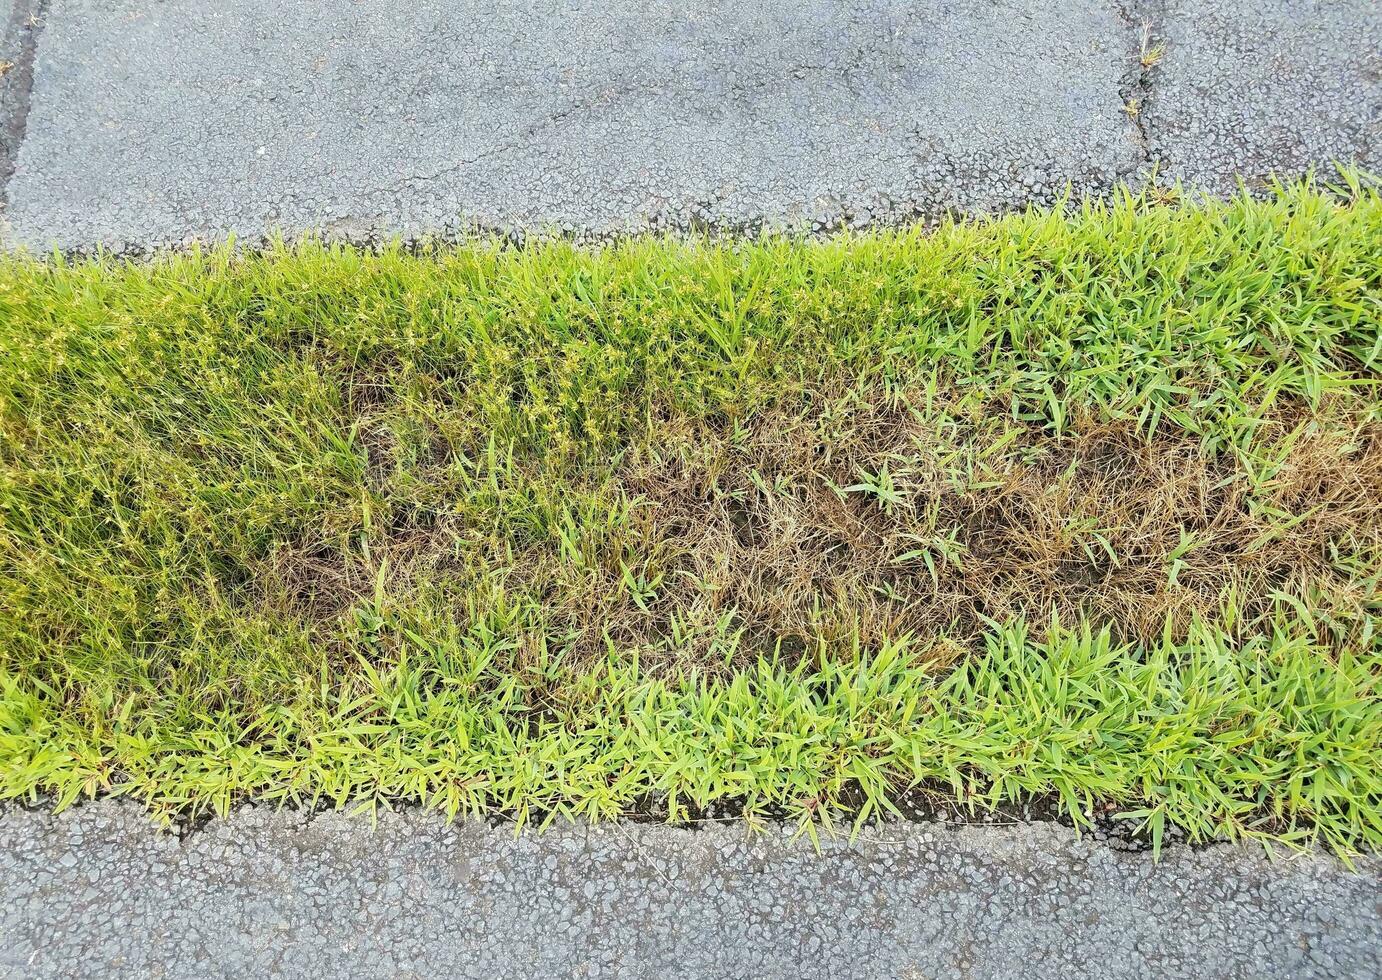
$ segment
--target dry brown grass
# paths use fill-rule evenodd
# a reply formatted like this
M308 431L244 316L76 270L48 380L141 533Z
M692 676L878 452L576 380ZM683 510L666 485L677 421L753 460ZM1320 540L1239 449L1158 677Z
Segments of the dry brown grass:
M1382 508L1382 445L1376 425L1355 434L1331 428L1302 432L1280 471L1254 491L1245 470L1227 458L1211 459L1185 434L1141 438L1128 426L1084 424L1066 439L1007 424L971 423L969 433L940 433L905 408L859 401L826 440L822 414L761 418L737 448L720 432L694 425L626 467L620 481L645 502L643 532L647 553L661 556L668 586L658 599L663 611L704 622L728 607L761 639L784 638L803 644L856 630L867 644L904 633L969 641L982 630L985 619L1074 620L1082 613L1126 636L1151 640L1167 625L1182 631L1195 614L1215 615L1232 595L1246 623L1267 612L1272 593L1325 595L1346 606L1370 599L1371 586L1340 567L1340 557L1376 554ZM887 465L900 500L887 508L868 491L839 491ZM604 619L631 642L657 617L616 606ZM1013 439L1004 449L986 455L998 431ZM955 436L977 438L958 449ZM1283 432L1299 420L1281 420Z
M323 624L375 591L383 568L391 594L428 582L472 602L487 589L530 598L536 609L532 642L549 637L582 657L603 654L608 642L641 653L650 665L720 665L778 647L791 659L855 636L868 645L904 634L962 645L977 639L987 620L1074 621L1084 615L1125 639L1153 640L1167 628L1181 634L1195 616L1218 618L1231 635L1258 627L1280 596L1305 597L1319 618L1347 621L1376 596L1372 568L1382 547L1382 426L1293 409L1280 412L1255 442L1256 463L1207 454L1194 436L1167 428L1148 437L1131 426L1077 419L1063 436L1014 420L999 409L967 410L957 398L870 394L842 388L739 424L671 417L658 424L655 438L629 451L598 490L621 514L609 527L581 527L581 561L550 537L519 541L461 517L422 522L405 510L373 541L370 561L345 561L330 547L283 549L261 579L272 593ZM894 492L889 501L861 487L886 468Z

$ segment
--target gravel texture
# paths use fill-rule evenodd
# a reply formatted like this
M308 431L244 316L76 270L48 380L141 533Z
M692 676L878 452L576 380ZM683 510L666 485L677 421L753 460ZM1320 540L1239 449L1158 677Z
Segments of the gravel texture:
M1226 3L1222 0L1170 0L1152 10L1153 45L1164 44L1164 57L1147 71L1150 92L1144 117L1150 153L1167 177L1184 179L1216 193L1233 192L1240 177L1253 187L1272 173L1294 174L1330 160L1353 160L1375 171L1382 167L1382 5L1375 0L1283 0Z
M180 839L159 833L133 805L99 801L56 815L10 808L0 814L0 974L9 977L435 977L1013 977L1374 977L1382 975L1382 859L1364 860L1355 873L1323 854L1269 860L1255 848L1169 848L1160 864L1051 824L955 828L933 823L872 828L854 843L825 841L820 855L781 828L751 836L740 823L685 830L655 825L565 826L515 837L511 829L470 822L449 825L432 813L384 814L372 831L368 817L245 809Z

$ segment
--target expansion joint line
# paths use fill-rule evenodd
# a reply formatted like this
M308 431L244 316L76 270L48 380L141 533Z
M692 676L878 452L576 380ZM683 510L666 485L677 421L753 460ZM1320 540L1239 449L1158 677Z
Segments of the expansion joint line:
M1118 14L1133 35L1130 58L1131 62L1123 77L1119 92L1123 102L1122 108L1133 126L1137 142L1141 148L1143 168L1151 169L1155 163L1148 124L1148 113L1154 94L1154 81L1158 66L1166 53L1165 42L1160 33L1164 10L1164 0L1127 0L1117 5Z

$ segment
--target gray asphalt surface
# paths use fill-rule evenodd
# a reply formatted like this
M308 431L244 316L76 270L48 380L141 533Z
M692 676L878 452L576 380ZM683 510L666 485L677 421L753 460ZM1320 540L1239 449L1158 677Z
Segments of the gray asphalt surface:
M18 7L41 7L28 99L6 98L7 128L24 130L6 192L11 243L76 248L97 242L146 248L232 233L255 239L267 229L318 229L337 236L448 234L469 227L561 230L578 237L661 227L823 227L901 220L950 208L976 213L1049 200L1068 184L1079 194L1101 194L1120 181L1138 181L1150 168L1215 189L1337 158L1378 167L1382 81L1382 8L1373 0L1135 0L1056 5L1042 0L803 0L787 5L734 0L579 0L502 3L366 0L323 6L319 1L11 0ZM1160 45L1165 55L1146 68L1141 55Z
M39 0L11 0L8 16L0 26L0 189L7 184L14 171L14 159L23 140L32 90L33 63L37 40L40 33ZM0 219L3 218L3 195L0 195Z
M1182 178L1218 194L1233 191L1240 176L1251 185L1273 171L1292 175L1332 160L1357 160L1375 171L1382 167L1382 5L1374 0L1255 0L1167 0L1149 13L1154 32L1152 44L1164 43L1165 55L1147 72L1149 89L1142 118L1148 137L1148 153L1168 176Z
M1320 854L1270 862L1249 848L1170 849L1160 864L1051 824L961 828L919 824L877 827L853 844L825 841L822 855L780 830L751 837L739 823L683 831L655 825L570 827L525 834L413 812L383 816L373 832L367 818L247 809L179 840L157 833L134 806L104 802L53 815L11 809L0 816L0 973L7 977L701 977L771 978L826 977L1375 978L1382 972L1382 860L1365 861L1356 874Z

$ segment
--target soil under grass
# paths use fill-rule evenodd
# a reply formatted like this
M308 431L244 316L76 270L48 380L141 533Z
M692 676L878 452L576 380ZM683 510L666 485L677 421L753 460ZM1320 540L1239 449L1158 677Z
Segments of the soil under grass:
M815 825L876 814L907 787L941 785L972 806L1055 793L1076 821L1117 808L1159 838L1169 824L1196 838L1258 836L1352 850L1382 843L1382 645L1376 628L1382 508L1382 198L1363 180L1339 188L1299 187L1269 199L1183 207L1130 198L1110 206L829 240L719 243L642 240L590 251L555 242L514 251L495 244L372 253L308 243L245 256L222 250L133 263L0 260L0 797L131 793L162 814L226 807L245 795L293 802L420 801L453 811L610 817L649 806L673 819L725 799Z

